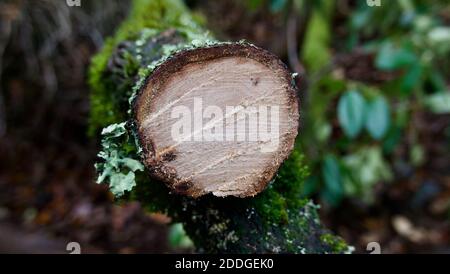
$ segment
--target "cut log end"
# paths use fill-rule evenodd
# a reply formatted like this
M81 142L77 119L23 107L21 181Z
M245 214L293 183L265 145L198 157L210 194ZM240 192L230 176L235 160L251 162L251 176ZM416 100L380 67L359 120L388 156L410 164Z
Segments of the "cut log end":
M254 196L263 190L273 178L281 164L288 156L293 148L298 131L299 117L297 96L291 80L291 76L283 63L275 56L264 50L251 45L250 44L221 44L214 46L183 51L174 55L162 64L147 78L134 103L134 113L139 141L144 151L144 162L152 176L165 183L176 193L197 197L210 193L216 196L234 196L241 197Z

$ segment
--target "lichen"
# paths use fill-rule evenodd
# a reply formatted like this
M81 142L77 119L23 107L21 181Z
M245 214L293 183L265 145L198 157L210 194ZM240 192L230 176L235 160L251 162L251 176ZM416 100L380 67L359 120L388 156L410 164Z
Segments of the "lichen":
M136 146L133 138L131 138L126 127L126 123L113 124L103 129L102 134L102 149L97 156L102 160L94 165L99 175L96 183L108 183L113 194L117 197L122 196L126 191L130 191L136 185L135 176L136 172L144 170L144 165L142 164L137 156Z

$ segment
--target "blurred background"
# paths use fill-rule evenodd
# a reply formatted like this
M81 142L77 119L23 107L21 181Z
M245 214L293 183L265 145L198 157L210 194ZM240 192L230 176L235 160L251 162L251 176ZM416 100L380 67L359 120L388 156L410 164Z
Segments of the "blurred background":
M321 205L321 218L326 227L343 237L359 253L366 253L367 242L379 242L382 253L450 253L450 4L448 0L433 1L417 0L381 1L365 0L214 0L185 0L197 19L221 40L247 40L280 56L299 77L302 120L300 138L310 169L310 175L304 186L303 194ZM114 205L112 196L104 185L95 184L94 163L100 140L86 136L89 111L89 89L86 82L90 59L126 16L130 6L130 0L81 0L81 7L68 7L66 0L0 0L0 252L40 253L45 252L66 253L67 242L80 242L83 253L191 252L194 248L179 224L172 225L167 216L147 213L136 203Z

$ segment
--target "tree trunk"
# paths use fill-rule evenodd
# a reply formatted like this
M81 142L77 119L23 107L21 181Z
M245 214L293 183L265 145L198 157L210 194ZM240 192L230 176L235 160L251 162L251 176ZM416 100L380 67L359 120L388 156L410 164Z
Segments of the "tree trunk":
M349 252L349 248L341 239L328 233L321 227L316 211L316 206L301 196L301 186L308 172L303 163L303 155L294 145L298 127L298 103L291 77L282 63L272 54L247 43L220 43L205 35L204 29L197 25L180 1L136 0L130 17L94 60L91 68L92 104L90 131L93 135L103 127L102 151L99 155L102 160L96 166L99 173L98 182L106 182L117 197L139 201L151 211L165 212L177 222L182 222L199 252L226 253L314 253ZM169 109L194 105L195 118L195 103L199 98L222 109L230 104L256 109L260 106L277 105L278 112L279 122L279 138L277 145L266 147L273 139L224 142L216 139L205 142L203 133L214 127L202 124L179 139L173 137L169 121L172 117ZM211 138L222 138L216 126ZM228 123L238 130L238 118ZM224 119L209 120L209 125L215 125ZM254 133L250 128L247 137ZM200 142L195 142L200 132ZM243 111L239 108L233 115Z

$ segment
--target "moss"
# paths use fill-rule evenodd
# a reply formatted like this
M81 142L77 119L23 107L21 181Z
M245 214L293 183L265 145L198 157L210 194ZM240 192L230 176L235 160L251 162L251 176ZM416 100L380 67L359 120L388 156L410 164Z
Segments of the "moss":
M307 173L303 167L301 172L296 173L296 180L287 180L288 176L284 177L278 176L274 182L261 194L253 198L237 198L233 197L219 198L208 195L197 199L171 194L165 185L151 180L144 173L136 177L137 185L128 196L128 199L140 201L148 210L163 212L171 216L174 222L182 223L188 235L193 241L199 252L216 253L324 253L344 253L347 249L347 245L330 236L320 237L323 233L317 214L317 206L306 199L301 199L293 193L298 193L297 188L301 187L304 177ZM294 164L298 165L303 159L302 155L297 149L293 157L286 161L282 168L290 168Z
M282 165L275 179L264 192L255 198L255 206L264 217L275 223L287 223L289 218L288 209L300 208L305 205L306 201L305 199L301 199L302 185L309 172L307 167L304 163L304 156L298 148L295 148L287 160Z
M284 224L288 223L288 218L286 198L278 192L273 190L272 187L270 187L264 191L265 192L255 199L255 206L262 216L275 223L280 224Z
M325 244L331 247L332 254L333 253L347 253L351 252L353 248L348 246L345 241L341 238L332 234L327 233L320 236L320 240Z

